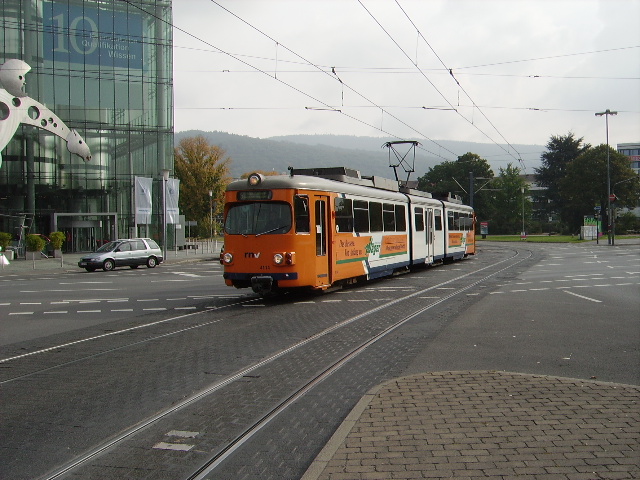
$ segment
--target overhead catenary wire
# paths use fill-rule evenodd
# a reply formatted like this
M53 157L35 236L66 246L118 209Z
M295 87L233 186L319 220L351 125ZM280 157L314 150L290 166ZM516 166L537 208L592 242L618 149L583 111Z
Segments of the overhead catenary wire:
M419 131L396 116L385 110L374 102L352 87L341 80L337 74L335 67L331 67L331 72L311 61L280 43L277 44L295 56L324 74L337 81L341 84L341 88L345 87L366 101L380 109L383 114L386 113L400 123L409 128L414 132L451 154L457 157L457 154L443 146L423 133ZM215 0L210 0L210 2L216 5L243 23L273 42L278 42L266 33L225 7ZM440 154L421 148L431 154L444 159ZM386 133L382 127L373 127L378 130ZM342 90L342 98L344 102L344 90ZM402 138L392 134L393 137L401 139Z
M404 55L415 67L427 81L445 101L457 114L475 128L493 143L510 155L521 164L523 164L521 158L517 158L510 152L492 138L490 136L462 114L437 87L418 65L414 62L410 56L406 51L380 22L376 17L364 4L361 0L357 0L362 7ZM407 17L414 27L419 33L419 31L415 25L407 15ZM495 126L489 122L495 130L499 132ZM511 148L514 148L508 143ZM400 7L403 12L405 11ZM505 138L500 134L503 139Z
M426 39L417 26L402 7L399 2L399 0L395 0L397 5L412 25L416 30L420 39L421 37L445 69L449 71L450 75L458 86L472 103L473 105L494 129L507 144L511 148L518 154L517 160L519 161L524 171L526 172L526 167L519 152L508 142L504 136L476 103L460 83L453 73L453 69L449 68Z
M176 30L181 32L188 36L213 48L218 52L226 55L264 75L269 77L287 87L326 107L324 110L331 111L342 114L344 116L371 128L379 131L394 138L401 138L376 126L336 108L293 85L290 84L277 77L277 76L266 71L241 59L226 51L217 47L209 42L173 24L165 19L145 10L141 7L132 3L131 0L122 0L126 3L161 21L166 23ZM444 159L440 154L428 151L431 154Z

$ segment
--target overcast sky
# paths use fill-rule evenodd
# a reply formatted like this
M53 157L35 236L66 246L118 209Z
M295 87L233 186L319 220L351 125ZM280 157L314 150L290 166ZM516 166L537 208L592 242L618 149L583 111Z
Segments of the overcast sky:
M402 139L417 138L428 151L440 151L432 140L456 140L489 143L546 144L551 135L573 134L594 145L606 142L605 118L594 114L609 109L619 114L608 118L610 145L640 141L640 0L177 0L173 1L175 121L176 131L195 129L220 131L260 138L294 134L341 134Z

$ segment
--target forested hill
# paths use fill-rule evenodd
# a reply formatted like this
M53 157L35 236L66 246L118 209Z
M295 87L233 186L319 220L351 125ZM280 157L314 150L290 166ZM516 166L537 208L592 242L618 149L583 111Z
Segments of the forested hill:
M286 173L289 166L297 168L344 166L358 170L364 175L377 175L393 179L394 173L389 166L389 154L387 148L382 148L383 144L394 139L329 135L299 135L275 137L262 139L214 131L210 132L192 130L174 134L176 146L182 138L201 135L207 139L209 143L220 146L232 160L230 167L232 177L238 177L244 173L256 170L275 171ZM451 160L468 152L475 153L488 160L497 175L499 167L506 167L508 163L519 164L516 160L495 144L490 144L450 141L437 141L444 147L454 152L456 157L429 142L424 148ZM545 148L540 145L514 145L515 149L521 154L527 169L527 173L533 173L533 168L538 166L540 157ZM444 160L421 149L417 149L416 153L415 172L410 179L415 180L430 168ZM402 155L406 152L406 147L400 145L398 149ZM406 178L406 174L399 172L400 178Z

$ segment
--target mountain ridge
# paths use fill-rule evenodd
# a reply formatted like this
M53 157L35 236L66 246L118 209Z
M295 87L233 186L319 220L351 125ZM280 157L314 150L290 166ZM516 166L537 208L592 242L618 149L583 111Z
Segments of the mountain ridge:
M389 167L389 152L384 147L384 143L396 140L379 137L360 137L344 135L288 135L266 138L257 138L217 131L190 130L175 133L174 138L176 145L184 138L202 135L209 143L220 146L231 159L230 170L232 176L237 179L244 173L259 170L286 173L289 166L300 168L344 166L358 170L364 175L377 175L389 178L394 178L393 170ZM517 154L509 155L504 150L516 150L522 156L528 173L533 173L533 169L539 165L540 156L546 149L541 145L512 145L514 147L470 142L452 141L436 141L441 147L431 143L416 150L415 169L411 179L416 180L434 166L446 160L454 160L468 152L475 153L486 159L496 174L509 163L518 166ZM411 147L407 145L400 145L396 148L401 156L407 153ZM414 156L410 151L406 157L410 164ZM398 174L403 178L407 175L400 168ZM439 157L433 154L437 147ZM391 160L395 161L395 156L391 153Z

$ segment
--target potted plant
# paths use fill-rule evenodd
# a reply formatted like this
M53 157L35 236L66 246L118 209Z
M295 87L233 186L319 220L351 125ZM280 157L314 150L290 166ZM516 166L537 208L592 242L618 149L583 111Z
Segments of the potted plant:
M10 251L8 255L7 252L7 248L9 245L12 239L12 235L9 233L4 232L0 232L0 254L2 254L6 256L8 260L12 260L13 258L12 253L13 255L13 251ZM8 257L11 256L10 258Z
M51 244L54 250L53 254L54 258L62 258L62 246L66 239L65 233L58 231L55 232L51 232L49 236Z
M41 255L41 251L45 246L47 242L41 235L37 234L30 234L26 236L26 248L27 252L26 259L31 260L39 259Z

